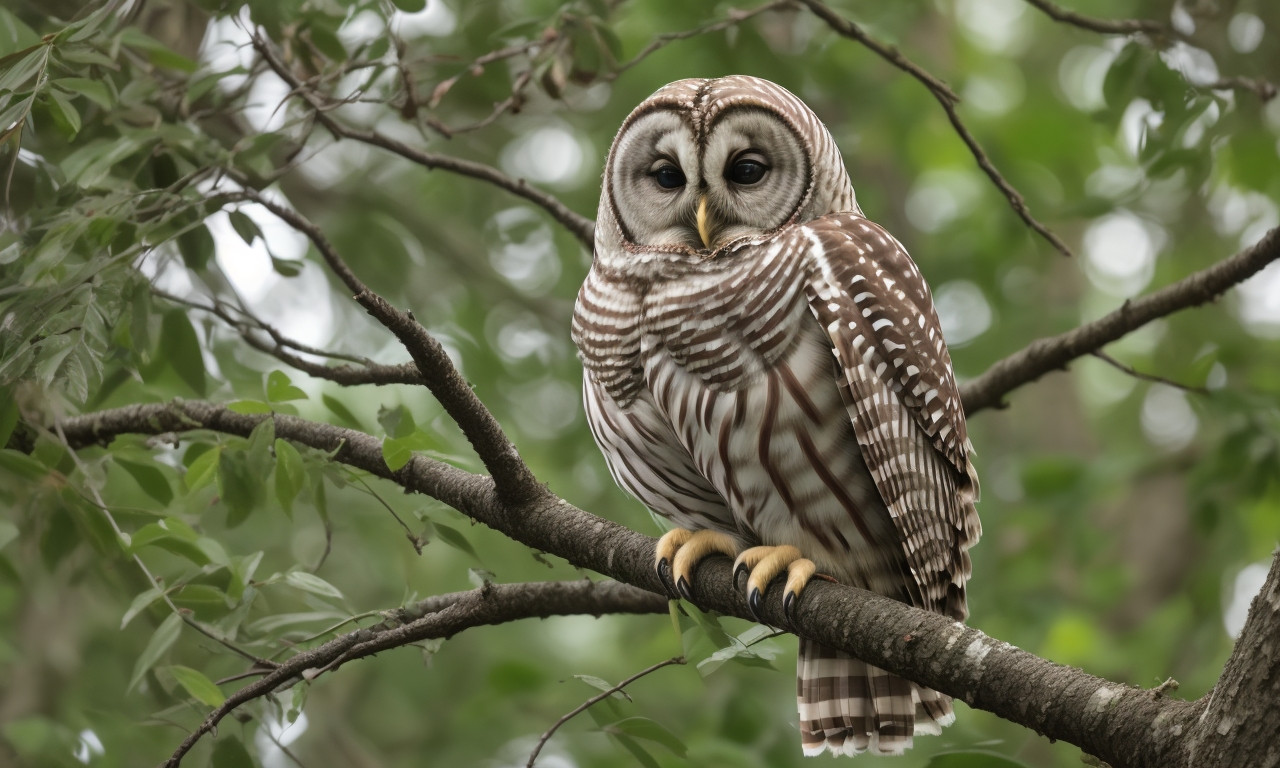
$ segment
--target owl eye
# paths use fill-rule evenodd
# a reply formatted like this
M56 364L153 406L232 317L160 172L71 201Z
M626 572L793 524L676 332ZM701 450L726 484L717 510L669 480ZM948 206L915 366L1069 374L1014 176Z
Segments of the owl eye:
M660 167L652 174L656 180L659 186L665 189L673 189L681 187L685 185L686 181L684 174L675 166L668 164Z
M741 185L751 185L760 181L768 170L768 166L755 159L740 159L733 164L727 174L727 178L733 183Z

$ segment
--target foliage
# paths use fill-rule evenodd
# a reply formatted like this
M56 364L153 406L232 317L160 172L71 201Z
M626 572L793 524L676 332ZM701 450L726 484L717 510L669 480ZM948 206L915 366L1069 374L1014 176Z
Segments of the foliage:
M577 505L649 532L650 518L614 488L582 420L567 318L589 257L579 241L529 199L331 130L326 121L525 178L583 216L593 213L604 150L625 114L663 82L742 71L787 85L825 118L843 150L863 208L907 244L933 286L962 380L1036 338L1068 329L1249 245L1280 219L1280 105L1255 78L1280 71L1280 14L1264 0L1193 18L1179 5L1173 17L1190 38L1103 35L1054 21L1018 0L831 4L959 92L959 113L995 166L1079 257L1067 261L1028 229L976 164L927 87L795 6L738 22L730 6L682 2L329 0L55 3L0 8L0 146L6 205L0 252L0 582L0 762L36 765L153 765L236 688L255 657L278 658L382 618L380 611L477 584L582 576L443 507L275 437L268 420L247 439L200 431L70 451L47 425L64 416L136 403L207 397L243 413L291 413L382 436L385 463L396 470L417 451L478 471L464 437L420 386L342 387L328 371L402 361L404 352L358 310L305 239L253 201L260 194L309 217L370 287L415 315L440 339L541 480ZM1012 395L1009 409L970 421L986 490L971 598L974 626L1040 655L1138 686L1176 677L1189 698L1210 688L1231 645L1222 620L1237 572L1271 552L1280 511L1280 366L1279 276L1274 266L1238 295L1149 325L1107 349L1121 363L1193 389L1145 380L1091 357ZM582 701L652 663L682 653L692 662L649 674L568 723L543 749L540 765L801 765L791 695L794 640L686 606L668 622L649 616L565 617L472 630L452 640L383 654L247 705L189 757L189 765L287 765L283 743L302 765L523 765L540 734ZM895 766L1079 765L1079 751L961 706L958 723ZM1081 12L1167 20L1167 2L1079 3ZM302 84L287 85L253 43L254 34ZM721 21L717 28L649 51L650 42Z

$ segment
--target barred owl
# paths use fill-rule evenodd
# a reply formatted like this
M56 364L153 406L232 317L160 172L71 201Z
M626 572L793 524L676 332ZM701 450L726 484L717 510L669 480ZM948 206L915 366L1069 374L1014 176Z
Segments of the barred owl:
M665 582L687 597L696 561L716 551L735 558L734 577L747 576L748 601L755 609L772 579L785 575L784 604L790 612L809 578L817 573L961 620L967 616L965 585L972 569L968 550L981 533L975 509L978 487L957 386L928 287L900 242L863 216L834 140L812 110L784 88L759 78L732 76L678 81L659 89L625 119L608 154L590 272L578 296L572 331L584 365L584 395L589 424L616 482L676 527L659 539L656 567ZM918 734L937 734L954 719L950 698L802 637L796 674L801 738L805 754L902 753Z

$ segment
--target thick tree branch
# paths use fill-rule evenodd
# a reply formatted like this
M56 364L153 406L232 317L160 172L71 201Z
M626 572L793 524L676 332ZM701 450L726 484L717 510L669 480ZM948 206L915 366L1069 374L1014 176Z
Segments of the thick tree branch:
M245 189L245 196L263 206L309 239L330 268L355 295L355 300L398 339L410 354L427 387L461 429L493 477L505 500L520 501L537 495L540 486L498 423L455 368L441 344L424 329L411 314L399 310L362 283L316 225L295 211L251 189Z
M1091 353L1154 320L1213 300L1232 287L1244 281L1280 258L1280 227L1269 231L1259 242L1235 255L1142 298L1127 301L1118 309L1099 319L1058 335L1037 340L1021 350L995 363L983 374L960 389L966 413L972 414L989 407L999 407L1005 395L1053 370L1062 369L1074 359Z
M873 38L854 22L840 15L819 0L799 0L836 33L860 43L894 66L909 74L926 86L944 110L955 131L968 148L980 167L993 183L1004 195L1013 209L1026 224L1065 256L1072 256L1072 252L1058 236L1032 216L1024 198L1002 175L960 118L957 108L960 99L948 86L906 58L896 49Z
M284 63L268 41L256 33L253 37L253 45L274 72L289 85L293 93L304 100L314 111L315 118L335 138L353 140L386 150L429 169L438 169L486 182L525 199L544 209L589 249L593 246L594 221L569 209L553 195L530 186L522 179L515 179L488 165L445 155L425 152L374 130L360 130L344 125L331 115L321 97L305 83Z
M780 590L771 590L761 612L764 620L835 647L1053 738L1069 742L1117 766L1179 768L1191 766L1181 734L1191 731L1206 708L1203 703L1172 700L1047 661L949 619L863 590L817 581L807 588L792 621L782 611ZM362 433L287 416L244 415L204 402L176 402L108 410L65 420L59 426L72 447L107 441L128 431L149 434L205 428L245 436L264 418L274 418L276 436L333 453L335 460L397 482L406 489L430 495L519 542L653 593L664 589L652 567L655 539L587 513L546 491L517 505L501 500L491 480L420 455L393 474L382 461L379 440ZM693 590L694 602L704 608L747 619L753 617L743 594L733 586L728 558L712 557L699 566ZM1254 649L1262 640L1247 632L1237 648ZM352 643L349 647L372 651L390 646ZM1255 621L1273 635L1276 627Z
M393 612L387 621L340 636L321 645L299 653L277 666L261 678L229 695L224 703L214 709L194 731L188 735L164 765L175 768L190 749L228 714L249 701L265 696L300 679L311 680L323 673L337 669L343 663L390 649L433 638L449 638L470 627L507 623L514 620L565 615L601 615L613 613L666 613L668 603L663 597L616 582L593 582L584 579L571 582L546 582L499 585L492 584L470 591L434 597L408 608Z

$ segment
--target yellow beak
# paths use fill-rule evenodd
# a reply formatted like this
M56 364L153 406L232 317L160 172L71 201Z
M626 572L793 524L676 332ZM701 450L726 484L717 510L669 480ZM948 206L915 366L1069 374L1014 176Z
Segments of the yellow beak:
M707 204L706 195L700 197L696 215L696 223L699 235L706 248L710 248L711 246L707 217Z

